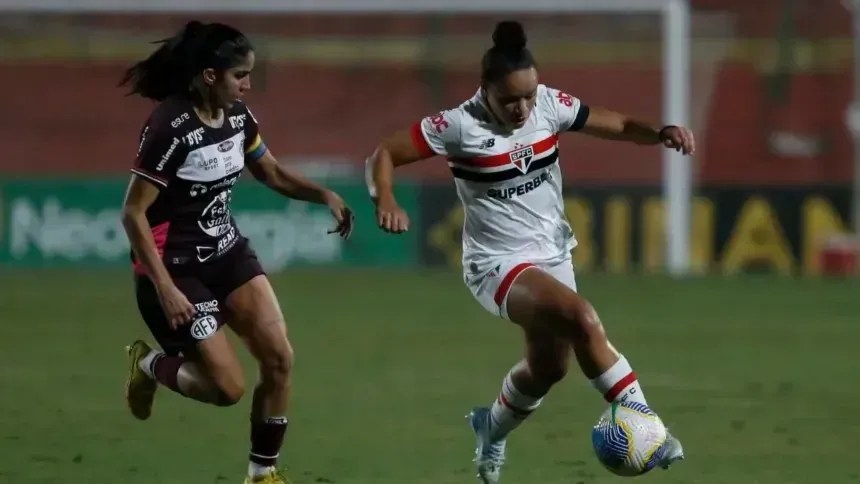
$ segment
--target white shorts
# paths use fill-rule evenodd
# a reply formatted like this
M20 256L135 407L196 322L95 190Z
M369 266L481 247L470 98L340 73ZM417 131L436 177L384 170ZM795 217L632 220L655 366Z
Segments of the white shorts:
M526 270L542 270L550 275L560 282L574 291L577 290L574 271L571 258L565 258L560 261L546 262L535 262L514 258L500 259L491 270L482 274L465 274L464 281L478 302L488 311L497 316L508 319L506 305L508 293L516 278Z

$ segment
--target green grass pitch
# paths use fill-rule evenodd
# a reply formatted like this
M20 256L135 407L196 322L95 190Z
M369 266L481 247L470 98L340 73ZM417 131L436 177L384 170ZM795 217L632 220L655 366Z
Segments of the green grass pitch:
M769 278L709 278L679 281L661 278L584 275L579 278L580 291L594 302L612 339L635 367L649 402L684 443L689 459L667 472L657 470L637 480L646 483L860 483L857 459L860 357L853 354L860 339L860 282ZM463 417L472 405L491 403L507 370L522 352L517 328L483 311L453 271L304 270L272 276L286 314L297 357L290 432L282 455L295 483L473 483L472 438ZM119 272L5 271L0 282L0 483L240 483L247 467L249 398L227 409L203 406L160 389L152 419L142 424L128 414L121 399L126 365L123 346L138 336L149 337L135 310L129 274ZM590 447L590 430L604 404L576 369L548 396L543 407L511 437L504 481L513 484L622 482L599 467ZM246 356L249 383L255 370Z

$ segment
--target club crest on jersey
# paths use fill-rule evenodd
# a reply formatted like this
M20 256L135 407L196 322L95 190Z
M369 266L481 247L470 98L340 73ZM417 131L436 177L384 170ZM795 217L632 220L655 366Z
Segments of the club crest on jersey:
M523 173L527 173L532 160L534 157L534 151L531 145L515 151L510 152L509 156L512 163L517 169Z

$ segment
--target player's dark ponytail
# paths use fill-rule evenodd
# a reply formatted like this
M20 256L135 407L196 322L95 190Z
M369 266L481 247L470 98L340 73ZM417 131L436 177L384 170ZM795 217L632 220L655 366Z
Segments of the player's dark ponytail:
M221 71L238 64L253 48L248 39L239 31L227 25L216 23L204 24L198 21L190 21L173 37L153 42L160 45L157 50L145 59L136 63L125 72L120 85L131 84L129 95L138 94L143 97L159 101L171 96L182 95L199 96L199 86L195 86L195 79L204 69L211 68Z
M485 84L497 82L513 71L530 68L535 65L534 59L527 46L527 38L522 24L515 21L502 21L497 24L492 36L494 44L484 55L482 61L482 83Z

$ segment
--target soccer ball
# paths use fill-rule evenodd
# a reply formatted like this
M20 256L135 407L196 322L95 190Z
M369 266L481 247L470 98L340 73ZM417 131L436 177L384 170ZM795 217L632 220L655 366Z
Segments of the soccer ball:
M664 444L667 438L667 431L659 416L645 404L627 401L628 402L613 402L600 417L592 432L592 443L598 459L610 472L620 476L636 476L646 473L659 463L665 450Z

